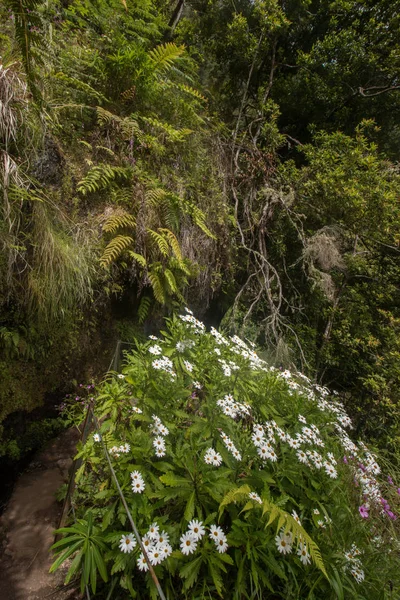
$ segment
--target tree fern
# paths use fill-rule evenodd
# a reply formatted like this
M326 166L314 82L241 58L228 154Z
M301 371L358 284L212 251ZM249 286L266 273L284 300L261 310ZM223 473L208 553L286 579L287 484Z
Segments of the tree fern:
M109 267L111 263L115 261L123 252L127 248L133 243L133 239L129 236L119 235L112 239L105 249L100 259L100 263L104 268Z

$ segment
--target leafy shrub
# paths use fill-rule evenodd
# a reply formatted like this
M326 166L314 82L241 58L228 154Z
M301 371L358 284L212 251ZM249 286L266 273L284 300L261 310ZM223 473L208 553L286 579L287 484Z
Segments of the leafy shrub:
M271 368L239 337L226 338L213 328L210 333L189 313L169 320L161 338L138 344L134 352L127 354L122 374L110 374L98 390L93 409L100 427L77 452L83 462L77 474L76 509L77 524L59 531L66 535L55 546L58 556L52 568L57 569L70 555L72 559L68 580L81 571L82 590L89 582L95 592L98 572L112 586L119 585L134 598L157 598L157 592L131 528L103 452L105 444L130 510L167 598L283 598L287 599L356 598L393 598L400 589L398 575L398 526L399 492L392 476L382 477L376 458L362 442L354 443L347 432L352 426L339 400L326 389L312 384L304 375ZM84 406L79 412L78 421L84 417Z

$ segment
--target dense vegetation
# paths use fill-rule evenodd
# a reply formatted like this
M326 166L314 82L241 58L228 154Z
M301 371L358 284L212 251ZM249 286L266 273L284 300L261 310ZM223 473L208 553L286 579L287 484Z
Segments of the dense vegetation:
M168 321L162 335L138 344L127 356L121 373L111 373L94 394L91 384L76 397L69 397L62 408L67 421L79 425L86 416L88 402L94 413L94 432L80 445L77 456L83 461L76 475L75 522L59 531L64 535L53 547L56 554L53 571L70 558L67 580L80 579L82 594L88 585L97 598L105 598L111 589L117 598L159 598L145 558L128 520L129 510L166 598L283 599L378 599L399 597L400 581L398 574L400 489L395 486L399 476L377 460L364 443L351 441L352 424L337 396L300 373L275 369L259 357L252 347L237 336L225 337L214 328L210 332L188 311ZM117 481L124 496L118 494Z
M120 376L107 377L91 400L101 428L79 451L82 461L75 500L77 523L64 531L54 569L71 556L70 574L105 596L115 589L120 598L156 596L155 588L136 547L104 455L104 441L142 536L154 524L167 532L167 543L148 535L154 566L168 597L207 598L395 598L399 595L398 564L400 401L400 170L399 1L377 0L45 0L4 0L0 10L0 456L15 460L58 430L62 422L45 418L29 423L29 413L72 389L74 378L94 379L106 371L117 339L136 341ZM80 423L87 407L80 394L63 405L64 424ZM208 334L193 316L172 316L185 305L222 333ZM167 332L158 333L168 316ZM149 344L148 333L159 336Z
M21 442L21 417L41 405L46 394L69 387L72 377L104 372L115 339L158 327L162 318L186 302L203 318L262 346L270 364L299 368L314 381L336 389L354 422L356 435L363 434L384 452L394 452L400 440L400 314L399 123L399 2L364 0L278 2L274 0L46 0L7 0L0 8L0 403L0 454L15 457L35 443Z

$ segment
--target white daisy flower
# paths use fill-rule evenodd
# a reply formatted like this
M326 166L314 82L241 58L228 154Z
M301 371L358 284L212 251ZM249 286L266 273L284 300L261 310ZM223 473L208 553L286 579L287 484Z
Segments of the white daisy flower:
M298 460L302 463L306 464L308 463L308 459L306 453L301 450L298 450L296 453Z
M298 417L298 419L301 423L306 424L307 422L304 416L303 416L299 414Z
M194 536L195 540L198 540L202 538L205 534L205 529L202 522L194 519L193 520L189 522L188 527L190 533Z
M159 526L155 522L150 525L150 526L147 534L149 538L153 540L157 540L159 536Z
M180 539L180 547L183 554L187 555L191 554L196 551L197 547L197 541L194 536L191 532L186 532L188 533L183 534Z
M315 515L319 515L320 513L320 512L316 507L314 510L313 508L313 512Z
M186 347L184 343L180 341L178 341L175 346L177 351L181 353L185 351L185 347Z
M144 479L139 479L132 481L132 491L135 493L141 493L143 492L145 488L145 484L143 480Z
M300 543L300 544L297 550L297 554L300 558L300 561L305 565L307 565L311 563L311 559L309 553L308 553L306 544Z
M148 551L148 555L150 562L153 566L155 566L161 563L164 558L163 554L158 546L152 548Z
M157 436L153 441L153 446L160 449L165 450L165 442L163 437L161 436Z
M291 514L295 521L301 526L301 522L299 517L296 511L294 509Z
M228 544L227 543L226 538L224 539L219 539L216 543L216 547L218 552L221 553L225 553L228 548Z
M140 570L145 572L149 570L149 568L146 560L143 553L142 552L137 560L137 565L139 569Z
M125 379L125 375L124 375L120 373L120 374L117 375L119 379Z
M250 492L249 494L249 498L254 501L260 504L262 504L262 501L260 497L257 493L253 492Z
M157 341L158 339L158 337L153 335L150 335L149 338L150 339L154 341Z
M211 525L210 527L210 531L209 535L210 539L214 540L214 542L215 542L221 539L224 540L226 537L221 527L215 525Z
M148 550L154 546L155 537L154 539L150 538L149 534L147 532L142 538L142 543L146 550Z
M142 414L142 410L139 408L135 406L133 406L131 410L133 410L131 411L138 414Z
M183 360L184 364L184 365L187 370L187 371L192 372L194 367L193 366L189 361L185 360L184 361Z
M197 381L193 381L192 383L193 387L197 389L201 389L202 387L201 383Z
M129 553L135 548L137 543L133 533L131 533L127 535L123 535L120 540L119 547L121 551L125 553Z
M290 553L292 550L292 535L289 533L284 533L284 531L281 531L279 535L275 538L276 545L279 552L285 555Z
M94 442L100 442L101 438L99 434L98 433L94 433L96 434L93 434L93 438Z
M171 545L168 543L164 543L160 548L161 553L164 559L168 558L172 553L173 550L172 549Z
M160 458L165 456L166 454L165 449L159 448L157 448L155 452L156 457L158 457Z
M169 543L169 534L165 531L160 532L155 539L157 543L157 544L161 545L167 543Z
M261 434L256 432L252 434L252 438L253 444L257 447L261 447L265 442L265 438L263 433Z
M278 457L277 456L277 455L273 449L271 449L267 454L267 459L271 461L272 462L276 462Z

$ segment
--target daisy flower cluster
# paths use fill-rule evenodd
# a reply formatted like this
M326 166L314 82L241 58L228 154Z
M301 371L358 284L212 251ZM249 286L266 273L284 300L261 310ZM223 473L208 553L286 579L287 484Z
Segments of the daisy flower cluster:
M194 367L193 366L189 361L185 360L183 362L185 367L187 371L191 373L192 372Z
M145 483L142 475L139 471L135 470L136 471L131 472L130 476L132 481L131 484L133 493L141 493L144 491L145 487Z
M168 532L164 531L160 532L159 527L157 523L153 523L147 532L142 538L142 543L145 549L150 562L153 567L161 563L172 554L172 548L170 544ZM137 565L140 571L148 571L149 567L142 551L137 560Z
M240 368L235 362L231 361L227 361L223 359L218 359L218 362L221 364L224 375L228 377L232 375L232 371L239 370Z
M188 531L183 534L180 538L180 546L181 550L184 555L188 555L193 553L196 551L198 543L202 538L205 534L205 529L202 522L194 519L190 521L188 527Z
M224 399L217 400L217 405L221 408L223 413L228 416L234 419L239 416L240 417L250 416L250 406L247 404L243 404L239 402L236 402L231 394L229 394L224 396Z
M220 466L222 463L222 458L221 454L216 451L211 447L209 448L208 448L204 456L204 462L207 464L215 466Z
M179 318L184 322L188 324L195 333L205 333L205 325L200 321L194 317L192 311L189 309L185 307L186 315L179 315Z
M225 553L228 548L227 540L226 536L221 527L215 525L211 525L210 528L209 538L212 539L219 553Z
M240 453L230 438L222 431L220 433L223 442L227 449L231 452L235 459L239 461L243 459Z
M165 438L169 433L168 428L164 426L160 418L155 415L152 415L153 423L151 427L151 431L155 436L153 440L153 446L155 449L155 453L158 458L165 456L166 452Z
M182 353L187 349L193 348L195 345L195 344L194 340L186 339L187 340L179 341L176 343L175 347L178 352Z
M131 448L129 443L125 443L119 446L114 446L110 448L110 454L115 458L119 458L120 455L129 453L130 449ZM95 439L97 440L95 441L101 441L99 440Z
M276 536L275 541L278 550L281 554L285 555L291 553L293 549L293 536L291 532L287 532L283 529L281 529L280 533ZM311 563L311 558L309 553L307 549L307 545L300 541L298 545L297 551L297 555L298 555L302 564L306 566ZM296 521L300 524L300 520L294 510L294 517Z
M156 359L152 361L152 365L154 369L158 370L163 371L170 375L173 382L176 377L176 373L173 368L173 364L172 361L167 357L163 356L159 359Z
M148 348L148 352L149 352L154 355L162 355L162 348L158 345L153 345Z
M358 558L361 553L355 544L352 544L351 548L344 555L346 562L344 566L344 571L349 570L352 576L353 576L357 583L361 583L365 579L365 574L362 568L362 564L360 559Z

